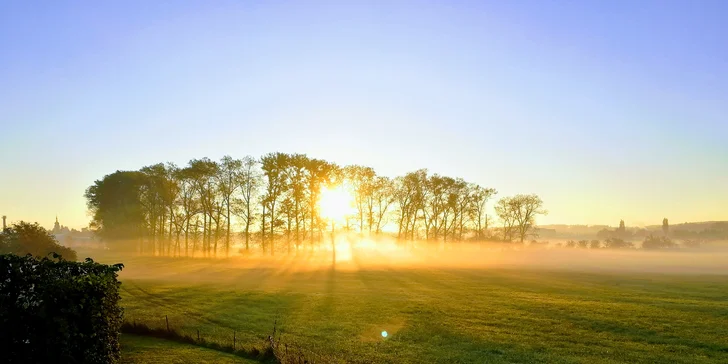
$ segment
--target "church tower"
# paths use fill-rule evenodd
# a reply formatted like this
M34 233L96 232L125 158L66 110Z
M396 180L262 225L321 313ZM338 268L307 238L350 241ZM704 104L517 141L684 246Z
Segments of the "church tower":
M55 233L59 233L61 229L58 221L57 214L56 217L54 225L52 232Z

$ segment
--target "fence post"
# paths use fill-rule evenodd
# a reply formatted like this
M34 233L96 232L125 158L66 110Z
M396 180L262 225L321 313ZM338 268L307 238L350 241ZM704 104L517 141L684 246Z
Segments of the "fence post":
M199 329L197 329L197 339L199 343L200 340L200 336Z
M167 332L169 332L170 331L169 326L168 317L166 314L165 317Z
M234 337L233 346L233 350L235 350L236 346L236 332L234 329Z

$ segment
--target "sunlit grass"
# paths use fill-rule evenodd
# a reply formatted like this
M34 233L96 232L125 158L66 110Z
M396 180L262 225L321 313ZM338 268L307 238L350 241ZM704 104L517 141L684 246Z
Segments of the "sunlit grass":
M166 314L171 325L194 337L198 328L204 337L228 344L235 330L239 342L256 346L271 332L275 321L283 332L283 340L300 346L326 359L359 362L669 362L678 363L719 362L728 360L728 290L728 276L637 274L606 274L513 269L363 268L354 270L304 269L305 264L293 258L281 261L275 265L247 265L239 267L223 262L141 258L136 262L130 259L122 276L122 298L126 318L162 327Z

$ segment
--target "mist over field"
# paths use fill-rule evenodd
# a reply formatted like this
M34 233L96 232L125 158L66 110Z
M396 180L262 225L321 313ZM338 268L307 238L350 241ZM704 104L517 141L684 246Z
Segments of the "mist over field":
M728 363L728 70L728 1L286 1L39 1L0 1L0 363L158 364L163 363L313 364L318 363L597 363Z
M126 320L164 330L169 326L185 335L199 335L222 345L230 342L233 330L239 343L257 344L275 327L284 343L300 349L305 357L320 362L470 362L587 361L596 363L670 361L678 363L719 362L727 358L728 350L721 338L727 333L722 317L727 314L728 252L721 244L695 251L594 250L535 246L507 246L495 242L467 243L445 247L422 241L410 242L403 246L394 239L359 239L339 234L335 261L329 248L272 256L259 254L236 254L226 258L144 256L103 250L81 252L104 262L125 261L125 269L120 273L122 301Z
M330 249L312 252L304 251L291 256L271 257L258 254L236 254L228 258L182 258L177 264L175 258L147 258L149 263L128 265L120 277L135 278L172 279L234 283L234 279L221 273L223 269L266 269L281 271L283 275L315 270L339 270L344 271L402 269L467 269L476 270L499 269L594 272L617 273L722 274L728 274L728 247L722 244L712 248L705 247L699 250L667 251L570 249L541 246L531 247L527 245L519 247L505 246L501 243L488 242L463 244L456 247L437 247L422 241L404 248L392 239L366 239L358 241L351 237L351 247L347 242L339 243L335 259ZM85 251L90 256L108 262L123 262L130 258L135 262L137 255L129 253L115 253L107 251Z

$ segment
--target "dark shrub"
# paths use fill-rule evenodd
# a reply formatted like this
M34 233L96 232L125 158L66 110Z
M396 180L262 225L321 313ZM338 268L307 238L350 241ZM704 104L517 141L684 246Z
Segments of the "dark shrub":
M608 238L610 239L606 239L604 243L604 247L610 249L629 249L633 248L633 244L632 242L624 241L623 239L617 238Z
M116 363L119 359L119 332L122 321L122 310L118 304L120 283L117 279L117 273L123 266L119 264L111 266L96 263L89 259L84 262L69 262L55 255L53 260L45 258L39 260L31 256L10 255L0 255L0 327L0 356L4 363Z
M676 248L678 245L665 236L660 236L648 235L642 245L642 249L669 249Z

